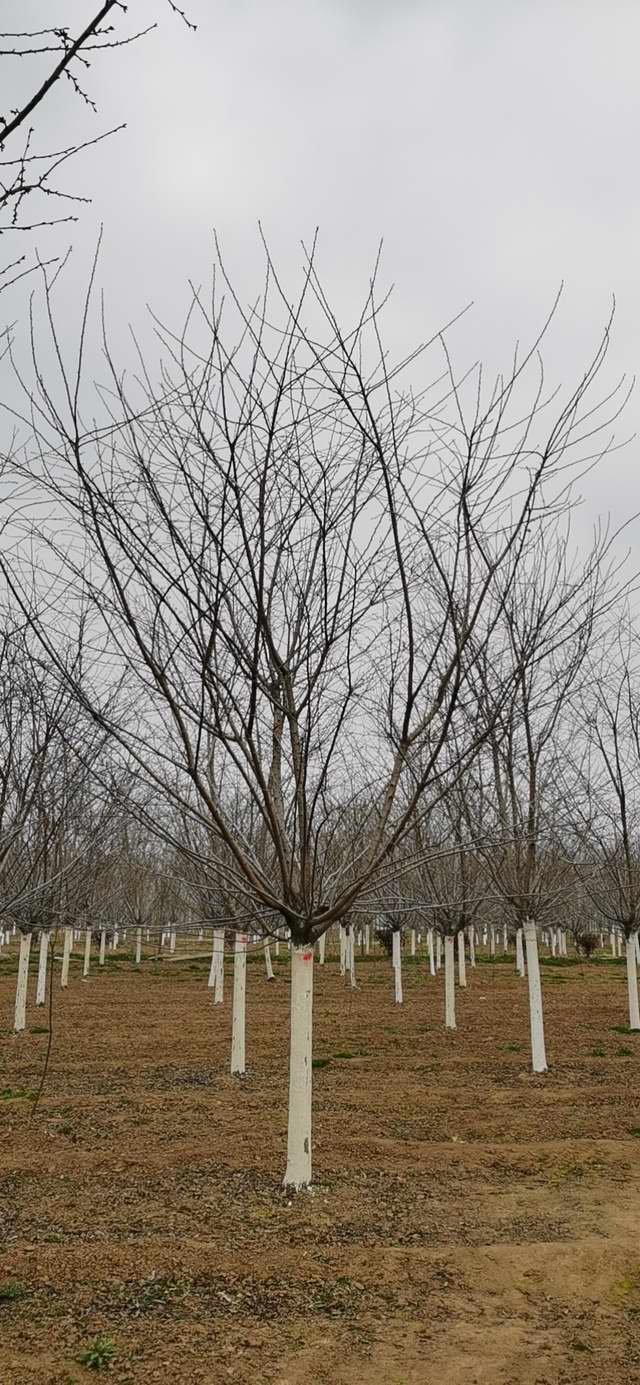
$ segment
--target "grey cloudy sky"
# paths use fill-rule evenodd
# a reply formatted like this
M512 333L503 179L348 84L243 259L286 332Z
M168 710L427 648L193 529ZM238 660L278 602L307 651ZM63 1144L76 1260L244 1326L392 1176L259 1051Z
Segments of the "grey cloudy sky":
M460 362L482 355L491 368L508 363L515 336L527 342L544 318L561 280L566 284L562 305L545 353L551 375L567 384L582 372L616 295L617 313L609 378L638 369L640 190L638 181L640 8L636 0L360 0L183 0L199 31L192 35L160 0L131 0L128 17L138 26L160 17L159 31L119 54L97 56L88 82L100 114L83 110L66 89L56 93L46 110L47 138L58 143L126 119L129 129L69 171L68 184L94 198L73 235L76 261L69 283L80 285L99 222L106 228L101 273L112 317L142 318L146 300L171 316L186 303L185 279L206 280L211 254L211 229L216 226L235 277L248 294L257 287L261 263L257 218L285 275L301 266L300 241L321 227L321 270L334 302L346 315L361 298L380 237L384 238L384 278L397 286L386 320L391 348L404 351L474 299L474 309L455 330L453 343ZM608 508L617 523L640 504L636 443L587 486L589 513ZM3 5L3 28L39 27L60 14L76 28L94 7L86 0L11 0ZM640 401L634 398L620 433L630 433L640 421Z

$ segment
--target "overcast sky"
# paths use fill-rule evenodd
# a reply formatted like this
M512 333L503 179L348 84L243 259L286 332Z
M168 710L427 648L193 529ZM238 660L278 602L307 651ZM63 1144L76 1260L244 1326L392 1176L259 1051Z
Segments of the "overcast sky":
M259 217L284 276L294 277L301 264L300 242L320 227L320 265L333 302L347 316L362 294L380 238L384 240L383 278L396 286L386 325L391 349L404 352L473 299L474 309L455 330L453 345L460 364L482 355L492 369L508 362L516 336L528 342L545 316L561 281L566 284L561 308L545 353L551 375L566 385L580 376L616 297L617 311L609 379L637 371L640 312L640 185L638 181L640 8L636 0L360 0L182 0L198 31L190 33L162 0L130 0L127 22L140 26L159 17L159 30L121 53L98 55L85 83L99 108L95 116L61 88L40 115L41 141L58 145L126 120L128 129L68 169L67 184L94 198L77 228L62 235L75 246L69 297L81 284L98 225L105 227L101 272L111 318L143 320L145 301L174 318L186 301L186 279L206 280L211 257L211 231L216 226L235 277L248 294L258 286L261 256L256 226ZM587 486L589 514L608 508L617 523L640 505L638 445L634 443ZM63 19L76 31L94 7L90 0L4 0L3 28L24 29ZM628 435L640 423L640 399L634 398L619 432Z

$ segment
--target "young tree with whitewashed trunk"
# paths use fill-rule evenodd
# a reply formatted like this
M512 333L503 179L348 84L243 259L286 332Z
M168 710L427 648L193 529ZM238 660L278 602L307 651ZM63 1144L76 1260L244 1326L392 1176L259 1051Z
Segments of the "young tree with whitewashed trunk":
M578 791L578 780L572 769L572 743L575 732L571 698L576 696L583 680L589 650L619 597L610 567L608 539L598 538L586 558L572 564L567 557L567 537L559 531L530 550L525 567L518 573L500 613L504 639L501 658L515 670L511 698L498 707L490 689L494 673L482 656L477 662L479 712L492 724L486 767L493 783L496 817L493 833L483 847L486 869L502 902L502 908L516 932L516 970L527 977L533 1072L547 1071L538 948L538 927L555 920L574 883L559 827L567 804Z
M285 1184L306 1187L311 1177L310 1068L313 944L363 896L386 886L416 820L475 759L489 731L468 713L476 661L483 652L498 679L498 660L491 657L500 615L534 535L566 504L567 469L581 462L580 404L591 390L598 362L547 424L536 381L528 417L519 423L527 369L538 359L538 345L486 394L479 376L460 385L445 348L447 381L435 424L426 390L400 387L401 369L422 370L427 346L393 368L383 346L375 275L355 327L342 330L317 279L313 251L296 301L288 301L269 258L262 301L245 312L219 265L219 281L227 284L225 303L196 294L182 334L155 327L167 355L157 386L149 369L126 376L102 341L109 378L107 410L84 379L91 318L89 293L78 354L70 366L56 347L56 379L40 364L40 325L28 338L37 361L25 414L35 438L7 462L19 511L24 477L40 492L37 546L25 540L22 514L0 561L10 589L50 659L58 658L52 630L37 610L38 572L21 584L30 550L55 555L47 571L47 604L59 628L84 622L86 658L63 674L83 710L112 738L142 789L161 794L217 841L201 862L250 913L263 908L289 931L292 955L289 1154ZM62 285L44 270L47 328L55 333L55 298ZM440 376L443 333L433 338ZM504 695L515 676L507 669Z
M614 956L620 935L624 936L627 979L628 1024L631 1031L640 1030L637 966L637 940L640 927L640 646L629 610L624 610L614 636L592 660L581 703L581 722L588 751L581 766L583 793L576 806L581 815L581 830L578 834L576 866L580 887L612 930Z

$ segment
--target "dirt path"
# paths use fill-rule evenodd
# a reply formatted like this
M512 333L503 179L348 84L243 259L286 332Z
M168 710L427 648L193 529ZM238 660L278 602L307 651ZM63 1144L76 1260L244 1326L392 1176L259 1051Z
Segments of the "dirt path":
M248 1076L240 1082L228 1078L230 985L223 1010L211 1005L205 956L181 969L113 963L81 984L76 966L67 994L56 994L52 1066L40 1115L30 1123L26 1093L36 1087L48 1037L45 1033L9 1034L15 976L0 974L1 1073L0 1130L0 1380L3 1385L74 1385L96 1378L77 1358L94 1337L107 1337L116 1349L108 1379L138 1385L250 1385L602 1385L640 1385L640 1037L625 1035L624 969L616 965L544 969L551 1073L543 1079L527 1075L525 990L510 968L479 966L459 1004L459 1032L442 1032L442 980L430 981L423 965L405 967L405 1006L394 1006L390 971L383 959L359 964L359 991L346 992L334 964L318 970L315 1093L315 1190L292 1201L281 1192L286 1126L288 991L285 961L275 962L276 984L267 983L260 958L249 965ZM43 1011L29 1011L33 1028L44 1026Z

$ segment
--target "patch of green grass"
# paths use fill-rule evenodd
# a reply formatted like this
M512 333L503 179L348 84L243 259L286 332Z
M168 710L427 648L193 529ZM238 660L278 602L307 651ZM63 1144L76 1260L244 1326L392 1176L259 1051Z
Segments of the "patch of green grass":
M634 1056L633 1050L624 1046L621 1046L617 1048L615 1056L618 1057L625 1057Z
M34 1100L36 1093L27 1089L14 1089L7 1087L0 1091L0 1100L7 1101L21 1099Z
M334 1054L333 1058L337 1060L346 1060L355 1058L359 1055L354 1052L343 1051Z
M14 1301L24 1297L27 1291L23 1283L15 1280L0 1281L0 1303Z
M312 1060L312 1069L321 1069L325 1067L330 1064L331 1060L330 1058L316 1058Z
M108 1370L116 1354L115 1344L109 1338L95 1338L79 1356L77 1361L89 1369L97 1371Z
M640 1031L630 1029L628 1026L616 1025L611 1027L611 1031L620 1034L631 1036L638 1035L640 1038Z
M29 1030L33 1034L48 1034L50 1029L46 1026L34 1026Z
M504 1047L504 1051L511 1052L518 1052L522 1051L522 1045L519 1043L507 1043Z
M616 1298L628 1305L629 1300L637 1300L640 1290L640 1270L636 1267L627 1272L613 1287L613 1293Z
M640 1127L633 1127L629 1129L629 1134L635 1137L640 1138Z
M605 1057L606 1053L605 1049L602 1044L598 1044L592 1051L592 1056L597 1057Z

